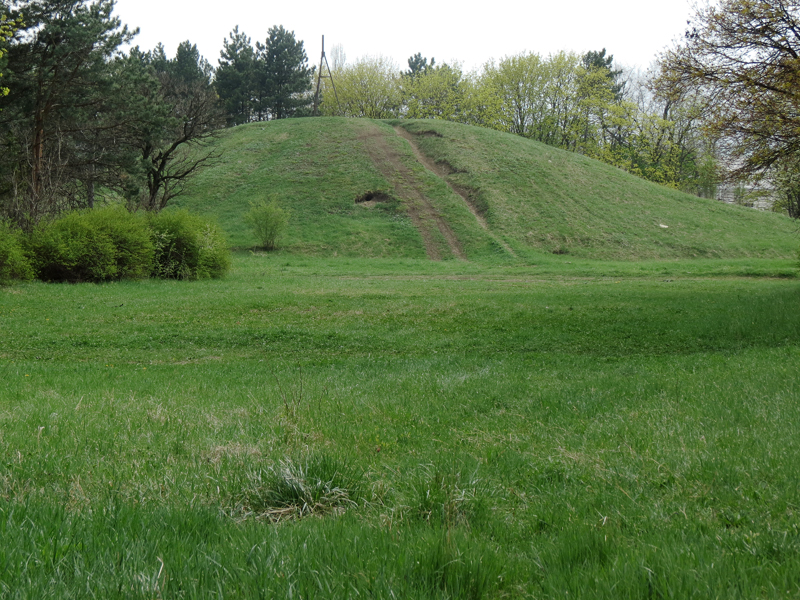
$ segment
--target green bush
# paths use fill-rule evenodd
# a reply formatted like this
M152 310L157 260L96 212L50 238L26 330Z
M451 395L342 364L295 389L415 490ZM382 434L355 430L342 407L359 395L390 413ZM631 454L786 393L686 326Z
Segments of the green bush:
M34 272L30 261L23 248L21 233L5 223L0 221L0 285L4 285L9 283L14 280L28 280L33 278Z
M154 248L144 217L130 213L122 207L106 207L92 210L73 211L35 230L31 240L35 269L39 277L46 281L102 281L125 278L138 278L147 276L152 268Z
M116 278L134 279L147 277L152 269L154 250L150 232L144 215L131 213L122 206L97 209L85 213L90 222L105 235L110 238L115 248Z
M244 218L251 226L255 235L261 243L261 247L267 250L273 250L277 248L279 240L284 233L287 227L289 219L289 212L279 207L276 201L267 202L263 200L256 203L251 203L251 208Z
M152 275L160 278L191 279L217 278L224 275L230 268L230 254L224 235L216 224L196 215L192 215L186 210L164 212L150 215L149 222L155 248L155 257Z

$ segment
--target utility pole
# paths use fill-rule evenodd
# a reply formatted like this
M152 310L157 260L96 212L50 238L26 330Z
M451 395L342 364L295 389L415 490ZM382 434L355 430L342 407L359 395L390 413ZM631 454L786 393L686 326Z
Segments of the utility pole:
M318 112L321 81L323 77L330 79L336 99L338 108L340 108L338 97L333 79L333 75L327 60L325 52L324 39L324 35L322 35L322 49L319 69L318 72L318 78L314 100L313 109L313 116L317 116ZM327 67L328 75L322 75L323 63Z

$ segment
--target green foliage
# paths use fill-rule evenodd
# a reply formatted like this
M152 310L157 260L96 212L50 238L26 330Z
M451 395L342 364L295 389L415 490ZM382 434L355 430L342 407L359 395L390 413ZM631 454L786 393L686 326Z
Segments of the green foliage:
M216 224L205 218L191 214L186 210L176 210L148 215L148 222L152 232L155 254L152 274L156 277L175 279L196 279L219 278L226 274L230 266L230 257L227 243L222 232Z
M800 219L800 160L797 155L781 157L772 167L773 181L777 189L778 197L772 209L784 212L794 219Z
M800 4L795 0L787 1L722 0L712 3L699 3L694 6L687 34L660 56L658 77L653 81L658 92L669 100L689 94L712 100L704 115L704 126L729 144L731 169L741 176L758 176L785 157L797 155L800 150L797 133L800 128L800 115L796 108L800 102L800 86L798 82L798 57L800 53Z
M391 59L381 56L362 58L352 64L348 64L333 73L333 85L335 85L335 94L330 79L323 80L325 84L321 108L324 115L331 116L364 117L376 119L394 118L401 114L402 96L398 83L400 78L399 69Z
M42 218L51 217L64 209L91 206L94 185L116 185L130 165L130 147L121 140L129 141L131 116L128 111L134 86L127 86L128 81L116 67L120 47L134 37L113 14L114 1L106 0L91 3L86 0L65 3L54 0L15 3L15 14L25 22L7 50L7 73L15 88L4 109L4 119L13 124L0 142L0 203L6 213L28 230Z
M431 58L430 63L429 63L427 58L422 56L421 53L417 53L409 58L408 61L409 70L403 73L406 76L413 78L417 75L425 72L435 66L435 58Z
M583 55L583 66L588 71L597 71L601 73L606 80L606 85L609 86L614 95L615 99L622 100L622 95L626 82L619 80L624 71L620 69L615 70L613 55L606 55L606 49L604 48L600 51L589 51Z
M166 207L169 201L182 193L184 184L214 157L211 153L203 151L204 144L223 124L223 115L218 104L217 94L211 82L213 71L210 65L200 54L196 46L185 40L178 47L174 58L168 59L161 44L152 52L142 53L135 47L131 52L131 61L154 78L155 85L148 88L146 102L153 108L140 116L143 123L135 138L144 180L138 201L140 207L149 211L159 211Z
M230 35L230 41L225 38L215 79L215 86L225 109L228 125L237 125L253 121L262 121L304 115L312 101L309 91L312 87L313 68L309 66L303 42L295 39L294 32L288 31L282 26L270 27L265 43L256 42L255 49L251 44L251 40L236 26Z
M5 285L14 280L28 280L33 278L34 272L28 256L24 250L22 232L8 223L0 221L0 285Z
M238 24L230 34L230 42L226 37L223 42L223 49L220 54L219 65L215 73L214 85L225 110L227 122L229 126L242 124L250 121L254 115L253 97L255 85L254 77L255 61L255 53L249 37L239 31Z
M132 279L146 277L152 268L154 251L147 224L142 216L130 213L121 206L90 210L72 211L53 221L39 226L32 234L30 243L34 264L38 277L46 281L95 282L127 278Z
M288 31L282 26L275 26L270 28L264 45L256 43L257 58L255 69L255 87L257 99L256 109L261 119L280 119L294 116L301 109L311 104L311 98L307 93L312 89L311 76L313 69L308 66L308 61L304 48L304 42L295 40L294 31Z
M263 249L270 250L277 249L278 244L288 225L290 214L279 206L275 200L268 202L263 200L256 203L251 203L251 207L245 217L246 222L251 226L255 235L260 242Z
M12 22L9 20L8 15L0 13L0 68L2 68L3 62L3 58L6 52L5 45L6 41L11 37L16 29L21 25L21 21ZM7 87L0 85L0 98L9 94L9 90ZM1 69L0 71L0 78L4 76ZM4 8L4 5L0 4L0 10Z
M459 66L452 66L444 64L437 67L429 66L411 75L405 75L403 83L403 92L408 118L435 118L461 122L469 122L470 118L467 101L472 83L469 79L464 77Z

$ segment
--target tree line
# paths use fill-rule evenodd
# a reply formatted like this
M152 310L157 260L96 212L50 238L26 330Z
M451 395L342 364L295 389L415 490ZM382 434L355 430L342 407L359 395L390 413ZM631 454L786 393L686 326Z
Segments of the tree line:
M114 0L29 0L0 3L0 73L3 77L0 105L0 215L29 231L43 220L71 209L93 207L99 194L111 194L133 210L159 211L182 190L187 179L217 158L206 143L223 126L254 120L294 116L307 102L295 96L310 89L311 77L301 42L281 27L271 28L264 44L257 44L245 71L236 74L230 65L240 68L243 54L235 54L245 39L236 32L226 46L216 71L189 40L180 44L174 56L168 56L162 44L147 52L137 47L124 51L138 32L127 29L113 13ZM248 79L248 101L237 99L236 75Z
M791 216L800 216L797 106L800 83L798 0L720 0L719 4L698 9L683 40L660 56L655 68L643 74L618 68L605 49L583 53L561 52L547 56L527 52L489 62L473 72L415 54L404 71L385 57L363 57L348 63L341 47L332 49L331 77L323 79L319 113L351 117L445 119L509 132L604 161L653 181L699 195L713 196L716 184L726 175L766 180L783 191ZM309 65L303 43L281 26L270 27L266 40L255 42L236 27L225 40L215 69L188 40L170 58L162 45L146 51L136 47L123 51L138 32L127 29L113 13L114 0L0 0L0 213L26 228L67 209L93 206L100 192L122 199L130 209L160 210L181 191L188 177L216 159L207 143L219 128L257 121L312 115L316 69Z
M490 128L519 135L607 162L650 180L700 195L712 195L717 166L712 142L697 126L698 108L690 95L668 101L655 94L648 77L614 67L613 56L602 50L583 53L561 52L547 56L526 53L488 62L478 71L467 73L457 64L437 63L417 54L409 59L409 70L403 71L385 57L368 57L333 68L333 80L324 80L322 114L377 118L424 118L443 119Z

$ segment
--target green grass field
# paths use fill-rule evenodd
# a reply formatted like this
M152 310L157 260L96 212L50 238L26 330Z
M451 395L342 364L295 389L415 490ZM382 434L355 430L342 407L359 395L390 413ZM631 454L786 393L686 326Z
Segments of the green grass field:
M28 283L0 289L0 598L609 598L800 598L800 293L797 224L784 217L699 199L639 180L609 166L512 136L444 122L298 119L226 129L214 143L219 157L174 204L216 217L238 250L228 278L190 282L152 280L70 285ZM281 252L250 252L256 241L243 222L250 202L275 199L293 214Z
M800 287L794 260L762 259L601 262L544 254L530 264L412 258L366 259L239 253L227 279L196 282L149 281L69 285L30 283L0 290L0 598L800 598Z

